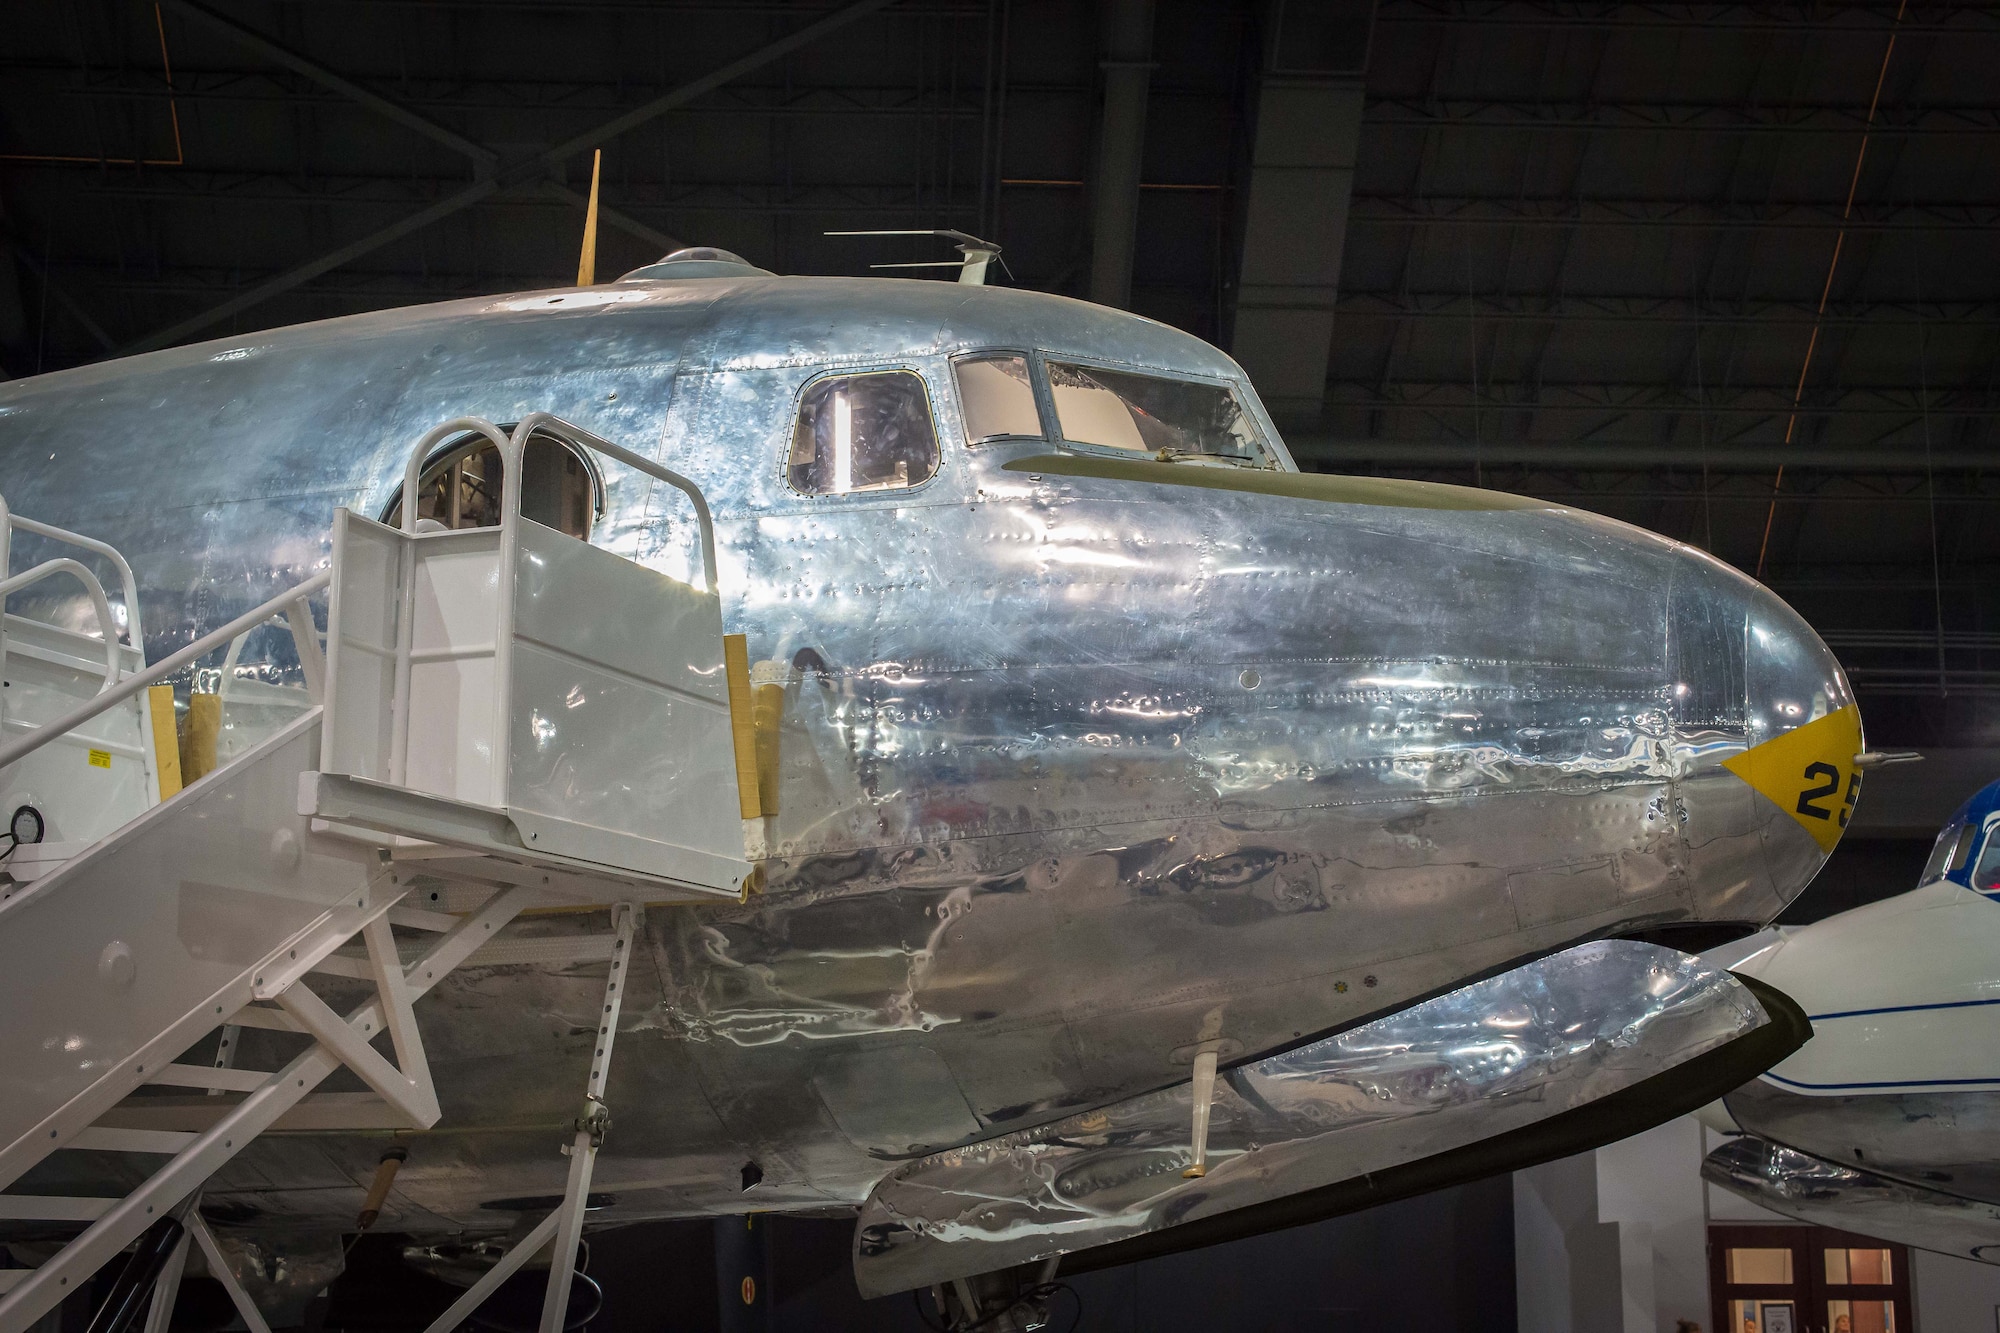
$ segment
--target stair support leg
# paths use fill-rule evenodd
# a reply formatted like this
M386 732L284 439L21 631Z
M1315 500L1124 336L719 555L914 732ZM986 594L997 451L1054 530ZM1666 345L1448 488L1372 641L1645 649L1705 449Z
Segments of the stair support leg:
M501 1284L544 1247L555 1235L560 1215L558 1211L549 1214L437 1319L428 1328L424 1333L449 1333L467 1320Z
M392 1065L369 1044L380 1027L368 1023L358 1032L306 985L295 984L277 997L279 1005L324 1047L332 1051L373 1090L410 1121L414 1128L428 1128L440 1116L435 1097L408 1075ZM378 1005L386 1013L386 1000Z
M386 915L370 921L362 931L370 967L385 1013L385 1027L389 1033L398 1068L413 1087L414 1100L429 1108L433 1121L437 1114L437 1100L421 1034L413 1012L410 991L390 921Z
M222 1284L250 1333L272 1333L267 1322L236 1276L211 1229L196 1209L189 1212L189 1230L202 1250L212 1275Z
M564 1198L556 1213L558 1221L549 1279L541 1319L541 1333L563 1333L596 1153L609 1126L609 1116L602 1098L621 1011L637 916L633 903L619 903L614 909L615 936L582 1115L577 1122L575 1135L569 1147L570 1164Z
M155 1282L150 1305L144 1327L144 1333L168 1333L171 1319L191 1245L192 1235L185 1227L174 1249ZM195 1208L191 1207L189 1211L191 1216Z

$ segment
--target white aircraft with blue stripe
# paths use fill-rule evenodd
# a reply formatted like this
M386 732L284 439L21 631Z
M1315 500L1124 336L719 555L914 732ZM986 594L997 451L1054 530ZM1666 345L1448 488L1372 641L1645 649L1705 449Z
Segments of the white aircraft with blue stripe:
M1729 1125L1744 1135L1709 1156L1704 1175L1782 1214L2000 1264L2000 781L1969 799L1941 832L1916 889L1797 929L1764 934L1736 948L1733 968L1781 989L1807 1010L1815 1034L1798 1051L1723 1099Z

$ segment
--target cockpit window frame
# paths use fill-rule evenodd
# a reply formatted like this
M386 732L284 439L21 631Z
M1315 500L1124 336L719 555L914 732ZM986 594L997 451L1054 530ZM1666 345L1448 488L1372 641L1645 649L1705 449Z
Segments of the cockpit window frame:
M1962 884L1973 891L1991 895L1997 891L1980 889L1977 882L1979 867L1986 861L1989 850L2000 844L2000 812L1991 812L1976 823L1968 822L1954 851L1944 877L1957 881L1962 876Z
M1052 360L1077 367L1224 389L1231 394L1240 412L1256 431L1256 441L1269 463L1247 469L1253 471L1294 471L1288 451L1278 441L1273 427L1247 383L1235 377L1202 373L1047 349L1037 349L1034 367L1048 441L1056 448L1094 456L1131 460L1156 458L1154 453L1067 439L1054 401L1048 364Z
M970 450L1021 442L1035 442L1046 446L1058 442L1059 433L1048 388L1046 372L1039 349L1015 347L980 347L964 349L953 353L946 358L946 376L949 381L963 446ZM963 396L959 392L958 367L961 362L1000 358L1019 357L1025 359L1041 431L1039 435L1004 434L973 438Z
M946 475L954 451L945 447L945 434L941 428L938 410L938 388L925 366L906 361L855 365L818 366L796 386L779 440L777 459L777 482L781 493L794 503L853 505L901 503L932 488ZM883 487L837 492L811 492L799 490L791 481L790 462L799 415L806 395L817 382L829 378L845 378L884 373L904 373L913 376L921 386L937 453L937 466L929 477L904 488Z
M592 534L608 512L608 493L601 469L588 451L578 449L556 436L537 431L530 436L556 444L580 462L590 480L592 500ZM455 454L479 443L490 443L486 436L476 431L468 431L441 444L426 457L419 469L420 487L432 479L433 471ZM378 512L378 522L393 527L399 524L403 490L400 474ZM504 436L511 437L518 423L498 423L497 428Z

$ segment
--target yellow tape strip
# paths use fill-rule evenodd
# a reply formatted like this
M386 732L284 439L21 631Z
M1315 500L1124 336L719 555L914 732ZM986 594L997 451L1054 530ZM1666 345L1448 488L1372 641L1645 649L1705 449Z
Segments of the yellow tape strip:
M784 708L785 687L776 683L754 687L754 712L757 774L761 810L765 816L775 816L779 811L778 785L780 750L780 732Z
M762 818L758 776L756 732L745 635L723 635L725 673L741 815L745 819Z
M181 750L181 775L184 783L191 784L214 770L218 765L218 746L222 720L220 694L195 692L190 694Z
M175 711L174 689L171 685L162 684L150 687L147 693L149 717L160 798L162 802L178 793L183 786Z

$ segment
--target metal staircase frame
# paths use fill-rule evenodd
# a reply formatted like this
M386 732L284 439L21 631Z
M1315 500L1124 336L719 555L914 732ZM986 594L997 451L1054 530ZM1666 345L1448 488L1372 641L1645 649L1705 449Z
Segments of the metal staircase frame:
M0 1331L24 1330L166 1214L345 1063L415 1127L428 1128L439 1114L420 1040L397 1041L397 1033L416 1034L411 1006L531 901L535 891L521 886L500 890L480 909L443 934L417 962L404 967L387 932L386 914L407 892L406 886L378 881L370 900L346 911L345 920L264 974L241 1009L217 1005L215 1028L227 1022L305 1033L314 1042L280 1069L267 1073L167 1063L145 1082L228 1090L247 1094L207 1130L200 1133L102 1128L87 1122L51 1131L50 1147L155 1152L174 1144L172 1157L123 1200L0 1195L7 1217L91 1222L87 1229L0 1299ZM334 949L359 936L367 945L371 967L380 980L376 997L344 1015L336 1015L302 982ZM385 1029L396 1046L400 1065L392 1066L368 1042ZM7 1163L0 1173L9 1184L46 1153Z
M603 1099L641 900L704 894L733 899L747 875L728 890L532 849L484 817L506 814L392 785L308 770L300 772L297 816L310 819L311 834L367 844L374 858L363 888L316 919L196 1010L164 1023L154 1037L10 1144L0 1144L0 1192L58 1150L158 1154L166 1160L122 1199L0 1194L0 1218L88 1224L38 1269L0 1269L0 1333L24 1333L120 1252L140 1243L114 1295L135 1311L136 1283L151 1287L146 1333L164 1333L188 1255L198 1245L254 1333L269 1332L199 1210L201 1191L213 1174L287 1114L301 1111L320 1083L344 1065L381 1100L322 1099L314 1129L431 1127L442 1113L413 1005L532 903L556 900L611 908L613 935L574 940L579 958L609 958L602 1014L580 1114L564 1152L570 1159L563 1201L430 1328L447 1333L522 1265L554 1242L541 1328L561 1333L594 1163L611 1120ZM257 764L325 728L333 670L320 647L309 599L338 584L336 566L300 583L139 673L119 681L116 659L101 693L22 738L0 745L0 770L281 615L292 631L311 707L297 720L173 800L197 799L238 765ZM404 485L403 530L416 535L418 483L432 449L454 435L481 434L500 448L505 468L500 541L509 559L519 526L522 450L537 431L606 455L687 493L697 514L707 594L717 591L713 525L700 489L675 473L550 415L537 412L507 435L483 420L461 418L427 433L411 453ZM143 1128L146 1099L125 1100L147 1083L241 1096L204 1129ZM306 1046L276 1071L234 1069L235 1036L243 1026L298 1034ZM417 876L413 869L487 893L464 917L402 907ZM314 972L372 982L374 997L342 1014L306 984ZM124 579L133 641L137 642L137 599L130 568L109 546L16 518L11 524L82 545L116 560ZM393 726L408 743L407 612ZM404 963L391 925L437 936L416 961ZM100 586L80 565L113 653L120 651ZM218 1049L211 1064L180 1063L183 1054L219 1031ZM5 554L9 517L0 501L0 556ZM140 819L172 818L163 804ZM386 1034L393 1062L373 1045ZM495 701L508 706L503 674ZM0 580L0 596L22 580Z
M6 642L4 607L6 597L60 571L78 577L91 599L106 646L107 660L106 689L115 685L122 668L118 647L119 636L102 584L88 567L73 559L59 558L47 561L17 575L10 575L13 533L18 530L87 551L109 561L120 577L128 644L139 649L143 643L136 579L128 560L110 544L74 532L13 514L4 498L0 496L0 658L4 657ZM4 717L4 698L0 696L0 717Z

